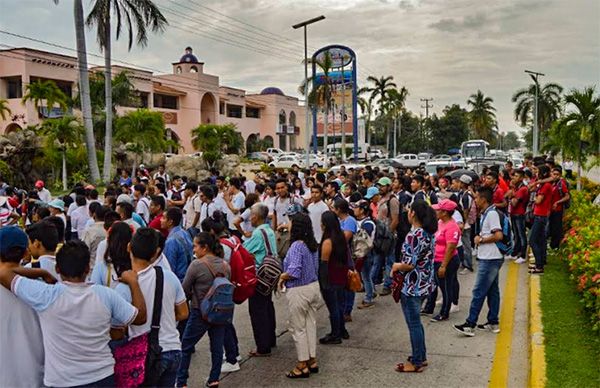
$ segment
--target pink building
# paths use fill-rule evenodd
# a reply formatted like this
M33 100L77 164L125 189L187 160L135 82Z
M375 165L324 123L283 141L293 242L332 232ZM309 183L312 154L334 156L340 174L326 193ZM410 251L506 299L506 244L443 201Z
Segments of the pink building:
M267 87L259 94L247 94L245 90L221 85L217 76L204 73L204 63L199 61L192 53L192 49L188 47L179 61L172 64L173 74L154 74L150 71L113 65L113 75L123 71L127 72L137 91L143 107L162 112L167 130L165 135L178 141L182 148L179 152L192 153L191 130L202 123L235 124L246 142L252 142L258 138L270 141L273 146L286 150L303 148L304 109L295 97L286 96L279 88ZM11 117L4 121L0 120L0 134L38 123L45 118L59 116L65 113L58 108L38 112L32 102L21 103L26 85L37 80L52 80L69 96L77 96L77 58L28 48L0 50L0 99L6 99L11 110ZM121 114L136 107L118 107L117 112ZM92 68L91 71L102 71L102 68Z

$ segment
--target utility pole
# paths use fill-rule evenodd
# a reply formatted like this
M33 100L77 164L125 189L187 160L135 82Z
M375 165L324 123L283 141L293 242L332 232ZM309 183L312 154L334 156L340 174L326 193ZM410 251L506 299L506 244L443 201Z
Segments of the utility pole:
M433 98L423 98L419 100L426 103L425 104L424 107L422 104L421 108L424 108L426 111L426 121L429 117L429 108L433 108L433 104L429 104L430 101L433 101Z
M533 142L532 149L534 156L538 155L539 151L539 120L538 116L539 112L539 87L538 76L545 76L545 74L538 72L527 70L525 70L525 73L529 74L532 79L534 80L535 84L535 102L534 117L533 138Z

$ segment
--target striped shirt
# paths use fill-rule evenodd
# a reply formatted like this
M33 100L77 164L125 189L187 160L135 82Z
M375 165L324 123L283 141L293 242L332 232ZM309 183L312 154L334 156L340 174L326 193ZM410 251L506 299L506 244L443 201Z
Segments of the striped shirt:
M303 286L318 281L318 251L311 252L303 241L294 241L291 245L284 260L283 266L284 271L292 278L286 282L286 287L290 288Z

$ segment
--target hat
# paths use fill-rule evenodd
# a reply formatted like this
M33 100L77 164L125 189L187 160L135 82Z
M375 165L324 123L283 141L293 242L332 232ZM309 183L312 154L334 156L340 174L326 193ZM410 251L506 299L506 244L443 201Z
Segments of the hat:
M359 200L359 201L351 203L350 204L350 208L354 209L359 208L361 208L365 210L368 209L370 204L369 201L365 200Z
M299 213L303 213L305 211L302 205L301 205L297 203L292 203L294 204L291 204L287 207L286 212L287 216L291 216Z
M22 231L19 227L13 226L8 226L0 228L0 255L4 256L8 253L9 249L16 247L24 249L28 247L29 241L26 233Z
M133 205L133 201L131 197L126 194L120 194L117 198L116 203L117 205L121 203L128 203Z
M35 183L35 187L38 188L43 188L45 185L43 181L41 180L37 180Z
M431 205L434 210L440 210L452 212L456 209L457 205L454 201L447 199L443 199L445 200L441 200L438 204Z
M459 179L460 181L461 182L468 185L472 182L472 178L468 175L464 174L465 175L461 175Z
M373 186L368 188L366 193L364 197L366 199L370 199L379 194L379 191L377 187Z
M50 207L55 208L61 210L63 213L64 211L64 207L65 205L63 200L59 199L55 199L48 203L49 208Z
M387 185L391 185L392 183L391 179L387 177L382 177L377 181L377 185L385 186Z

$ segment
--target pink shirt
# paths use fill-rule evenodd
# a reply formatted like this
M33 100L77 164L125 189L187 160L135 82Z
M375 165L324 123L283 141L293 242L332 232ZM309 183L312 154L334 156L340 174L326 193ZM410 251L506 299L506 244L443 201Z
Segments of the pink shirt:
M458 225L454 219L450 219L450 220L446 222L438 221L438 229L435 235L435 249L434 262L443 262L446 250L447 244L451 243L458 244L461 238L461 233L460 229ZM455 249L452 254L454 256L458 254L457 248Z

